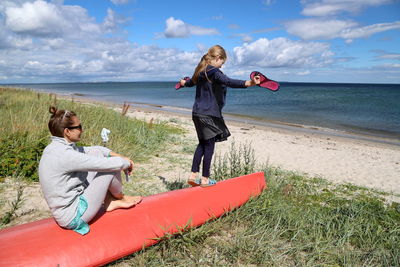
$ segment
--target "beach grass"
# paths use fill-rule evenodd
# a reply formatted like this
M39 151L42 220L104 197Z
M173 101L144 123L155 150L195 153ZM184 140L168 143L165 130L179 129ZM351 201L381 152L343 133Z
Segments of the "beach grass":
M356 186L351 184L335 184L320 178L315 178L271 166L266 163L257 161L251 144L234 143L226 154L215 155L213 163L213 177L219 180L259 171L265 172L268 189L241 207L203 225L194 229L188 229L172 236L167 236L155 245L109 264L111 266L241 266L400 266L400 203L386 201L387 193ZM101 144L100 132L102 127L109 128L112 132L109 145L113 150L143 161L157 157L166 157L171 164L181 160L178 150L185 155L194 149L194 144L184 143L182 148L176 149L171 154L171 148L182 143L177 136L183 131L160 121L152 124L127 118L110 109L94 105L86 105L67 100L56 99L54 95L41 94L31 91L0 89L0 125L4 131L0 133L0 142L3 146L0 151L3 165L3 157L10 159L13 152L20 155L8 164L26 161L23 166L15 165L19 172L13 172L12 177L24 177L23 167L29 165L35 167L40 156L42 147L47 144L49 135L46 125L49 118L48 106L56 101L57 106L76 111L80 117L86 132L82 143L88 145ZM164 181L167 190L176 190L186 186L184 181ZM18 208L18 198L9 213L3 218L3 222L12 220L14 210ZM35 181L31 176L24 179ZM141 190L147 190L144 185ZM147 189L154 190L154 186Z
M0 166L0 177L21 175L33 181L38 181L36 168L44 147L50 142L50 135L47 125L50 117L49 106L54 105L61 109L73 110L80 117L84 131L80 145L103 145L100 134L103 127L111 130L110 140L106 145L114 151L140 162L145 161L164 147L167 143L172 141L175 135L183 131L178 128L169 126L163 122L147 122L128 118L112 110L95 105L83 104L72 100L59 99L53 94L40 93L32 91L7 88L0 88L0 126L2 130L0 134L0 151L2 160Z

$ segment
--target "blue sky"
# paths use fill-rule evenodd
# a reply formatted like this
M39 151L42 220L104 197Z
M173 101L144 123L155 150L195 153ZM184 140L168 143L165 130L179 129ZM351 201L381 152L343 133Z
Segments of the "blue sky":
M201 57L211 45L221 44L228 52L228 60L222 70L232 78L246 79L251 71L257 70L278 81L303 82L396 83L400 83L400 0L220 0L182 1L174 0L156 1L134 0L56 0L52 1L36 0L0 0L0 83L83 82L120 81L174 81L184 76L190 76Z

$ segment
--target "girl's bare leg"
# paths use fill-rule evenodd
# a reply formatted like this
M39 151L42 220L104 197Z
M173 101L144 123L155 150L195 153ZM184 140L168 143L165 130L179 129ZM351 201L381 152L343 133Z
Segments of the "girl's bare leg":
M198 180L196 179L198 174L198 172L191 172L191 174L188 180L187 181L188 184L192 186L198 186L199 184Z
M191 174L188 180L193 181L195 180L198 174L198 172L191 172Z

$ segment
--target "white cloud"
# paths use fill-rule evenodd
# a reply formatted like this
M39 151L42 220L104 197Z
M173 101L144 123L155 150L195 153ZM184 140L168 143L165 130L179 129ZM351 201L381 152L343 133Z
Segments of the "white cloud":
M190 69L190 73L201 56L198 52L186 52L175 49L167 49L154 46L139 46L127 40L112 35L112 31L117 31L126 20L118 16L113 10L109 9L103 23L96 23L94 18L89 16L86 9L78 6L72 6L37 0L23 3L9 2L3 2L0 6L0 58L8 64L0 64L0 83L15 82L84 81L119 80L164 80L173 77L179 78L181 74ZM207 31L200 27L189 27L190 34L202 34Z
M128 22L130 19L119 15L113 10L109 8L107 10L107 14L106 18L105 18L102 26L105 31L110 31L112 32L118 29L119 26L124 24Z
M87 37L87 35L98 34L101 32L100 26L94 23L94 19L89 17L86 10L78 6L64 6L46 2L41 0L39 0L32 2L26 2L19 6L11 5L5 8L4 13L5 25L6 29L16 34L35 37L49 37L66 36L78 38Z
M173 18L175 17L171 17L166 20L166 28L164 32L164 36L168 38L186 38L192 35L215 35L219 34L218 30L217 30L213 28L205 28L198 26L191 25L184 22L181 20Z
M396 29L400 29L400 22L398 21L390 23L384 23L369 25L370 26L359 27L357 23L349 20L345 21L341 20L308 19L296 20L285 23L288 33L298 36L305 40L320 40L322 39L327 40L337 38L342 38L348 41L358 38L365 38L376 33Z
M30 48L33 42L32 38L27 37L23 36L19 36L10 34L9 33L5 28L0 26L0 52L2 48L3 49L17 48L20 49L26 49Z
M397 71L397 73L400 69L400 64L396 63L387 63L385 64L374 66L375 69L382 69L390 71ZM399 77L400 76L396 77L399 78Z
M273 67L317 67L326 65L331 63L333 54L330 50L328 44L323 43L294 41L284 38L278 38L270 40L265 38L261 38L256 41L233 49L235 57L236 64L242 66Z
M384 54L386 55L382 55L378 58L383 59L396 60L400 60L400 54Z
M130 0L111 0L112 3L116 5L121 5L126 4L130 2Z
M229 23L228 28L233 29L238 29L241 27L237 24L230 24Z
M346 29L350 29L358 24L352 21L333 20L311 19L304 19L302 20L296 20L288 22L285 25L287 29L288 33L298 36L305 40L328 39L332 39L340 36L340 33Z
M387 52L383 50L375 49L377 50L373 50L370 52L376 53L376 58L380 60L400 60L400 53L393 53Z
M243 40L242 41L247 43L253 41L253 39L251 35L243 33L244 34L237 34L231 35L235 37L239 37Z
M389 30L400 29L400 21L395 21L397 22L375 24L363 27L345 29L340 33L340 37L346 39L364 38L374 34L377 33L387 31Z
M0 83L15 82L108 81L166 80L177 79L184 75L190 75L209 45L199 44L196 51L189 52L171 48L164 48L154 45L138 45L113 33L120 33L121 27L129 19L121 17L111 9L107 10L107 14L102 22L98 22L88 14L87 10L79 6L64 5L62 1L47 2L39 0L25 1L21 0L9 1L0 1ZM271 68L277 67L275 75L278 79L283 67L288 71L287 77L294 75L303 75L314 74L319 67L329 66L333 61L333 55L328 44L320 42L295 41L285 38L268 39L262 38L252 42L251 36L254 32L240 35L246 43L229 51L229 59L224 70L228 75L240 75L240 77L247 77L249 70ZM311 33L306 33L292 25L293 34L303 35L311 40L322 36L327 39L337 36L344 38L361 38L380 31L398 28L398 23L378 24L362 27L351 21L327 20L334 22ZM170 17L166 23L166 29L162 37L187 37L194 35L220 34L216 29L199 27L188 24L181 20ZM398 60L399 56L394 53L384 52L377 59ZM386 69L397 68L398 64L385 65ZM317 19L315 23L324 24ZM311 22L309 31L313 31Z
M167 38L187 37L190 35L189 27L181 20L177 19L177 20L172 17L171 17L166 20L166 28L164 33Z
M263 4L268 6L273 4L275 1L273 0L263 0Z
M61 33L57 30L64 27L62 26L66 24L66 22L60 15L58 8L54 5L40 0L32 3L27 2L20 7L12 7L6 8L5 12L6 18L5 22L5 26L14 32L19 33L30 33L34 35L57 35Z
M336 15L342 12L352 12L352 13L361 11L364 8L371 6L376 6L386 4L392 2L392 0L355 0L357 1L351 0L325 0L313 1L303 0L304 8L302 14L306 16L329 16Z
M7 65L0 65L0 76L2 76L0 83L15 82L38 82L61 81L105 81L109 80L122 81L147 80L167 80L175 76L177 80L184 72L190 74L201 56L199 52L187 52L176 49L161 48L157 46L140 46L125 40L112 38L101 38L97 37L83 39L78 42L60 38L48 38L38 39L32 44L30 49L18 49L14 46L9 49L0 49L0 58L5 61Z
M222 20L223 19L223 15L217 15L219 16L214 16L210 19L215 20Z
M278 28L262 28L264 29L259 29L251 31L252 32L244 33L239 33L230 35L230 37L237 37L241 39L244 43L248 43L253 41L254 38L252 36L253 34L257 34L270 32L273 31L278 30ZM240 28L239 26L236 28Z
M310 74L312 73L308 70L304 70L306 71L302 71L295 73L300 76L305 76Z
M242 40L245 42L249 42L253 41L253 39L250 35L244 34L242 36Z
M189 30L190 34L195 35L215 35L219 34L218 30L217 30L213 28L205 28L198 26L188 25Z

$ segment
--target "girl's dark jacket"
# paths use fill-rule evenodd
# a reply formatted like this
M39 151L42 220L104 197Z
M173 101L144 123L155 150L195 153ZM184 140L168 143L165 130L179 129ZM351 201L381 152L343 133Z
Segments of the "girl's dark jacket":
M236 88L246 88L244 80L240 80L232 79L223 74L221 70L213 66L208 65L205 72L201 72L199 75L196 86L196 94L192 112L195 114L207 115L222 118L222 109L226 102L226 97L227 87ZM186 81L185 87L192 87L195 85L191 79Z

